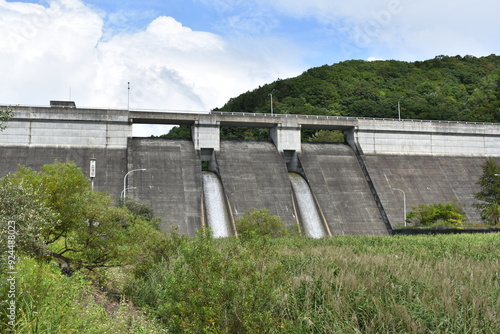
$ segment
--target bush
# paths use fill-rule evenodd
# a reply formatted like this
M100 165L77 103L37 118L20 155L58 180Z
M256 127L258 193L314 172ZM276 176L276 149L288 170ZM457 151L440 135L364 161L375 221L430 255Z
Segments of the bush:
M407 221L414 226L430 226L434 225L439 226L446 226L457 227L461 226L463 221L467 217L463 214L463 210L457 205L453 203L437 203L437 204L413 206L412 211L407 214Z
M270 211L267 209L258 210L254 209L251 211L245 212L244 216L236 220L236 228L239 234L244 237L264 236L275 237L281 237L287 235L287 230L283 221L279 217L271 215Z
M279 306L280 302L279 286L285 277L280 263L269 263L265 257L271 255L266 247L252 247L257 244L247 243L243 248L238 239L232 238L225 240L214 239L209 233L200 233L198 237L178 239L178 247L163 254L163 260L155 264L141 277L130 283L125 291L132 299L136 305L143 308L158 319L173 333L254 333L277 332L284 322Z
M17 271L15 284L16 290L16 311L15 327L12 327L7 316L7 305L10 301L7 291L9 284L3 284L8 277L0 275L2 282L0 286L0 329L2 333L15 329L14 333L79 333L100 334L107 333L111 334L120 333L159 333L161 329L154 320L147 320L145 316L128 302L124 301L114 301L108 298L96 288L91 280L78 272L70 277L60 274L57 264L53 262L41 262L26 258L22 258L17 264Z

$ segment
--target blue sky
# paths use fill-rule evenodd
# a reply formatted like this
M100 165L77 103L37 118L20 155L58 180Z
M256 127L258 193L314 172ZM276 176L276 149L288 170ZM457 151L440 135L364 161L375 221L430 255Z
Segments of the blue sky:
M71 99L81 106L144 109L205 111L221 106L230 98L280 78L294 77L310 68L352 59L394 59L407 61L424 60L440 55L468 55L481 56L500 53L500 21L497 17L500 12L500 2L496 0L349 0L145 0L141 1L81 0L34 0L14 1L0 0L0 71L5 79L0 81L0 104L47 105L50 99ZM126 89L129 81L132 90Z

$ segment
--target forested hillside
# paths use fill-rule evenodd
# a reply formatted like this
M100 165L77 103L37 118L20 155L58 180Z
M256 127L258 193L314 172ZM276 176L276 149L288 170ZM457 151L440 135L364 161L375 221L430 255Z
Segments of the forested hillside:
M368 62L359 60L352 60L311 69L294 78L277 81L241 95L228 101L222 108L214 109L218 111L247 112L270 113L270 94L272 93L274 113L329 115L387 118L398 118L397 104L399 99L401 103L401 118L411 119L492 122L500 122L500 56L492 55L486 57L460 56L438 56L431 60L414 62L413 63L393 60Z

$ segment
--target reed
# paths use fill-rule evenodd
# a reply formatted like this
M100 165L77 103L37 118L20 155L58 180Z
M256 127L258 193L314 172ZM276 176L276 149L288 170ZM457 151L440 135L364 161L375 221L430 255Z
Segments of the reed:
M485 235L410 236L392 237L340 237L316 240L298 237L274 239L267 238L242 241L237 239L211 240L186 240L180 251L136 281L128 292L139 305L149 310L150 314L164 320L166 328L174 332L196 332L197 327L216 333L234 332L241 333L493 333L500 332L499 316L500 304L500 238L496 234ZM143 299L147 294L149 302Z

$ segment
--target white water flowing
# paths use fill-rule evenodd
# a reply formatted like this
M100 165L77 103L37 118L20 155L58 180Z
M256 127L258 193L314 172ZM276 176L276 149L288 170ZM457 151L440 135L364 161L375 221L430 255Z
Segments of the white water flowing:
M210 227L215 238L229 237L231 235L230 222L229 216L226 208L224 192L222 186L221 181L215 173L207 172L203 172L203 185L204 203L208 227Z
M313 238L321 238L326 236L323 226L323 224L317 209L313 195L309 186L305 179L301 175L294 173L289 173L289 175L299 211L299 214L301 218L301 222L304 228L306 235Z

